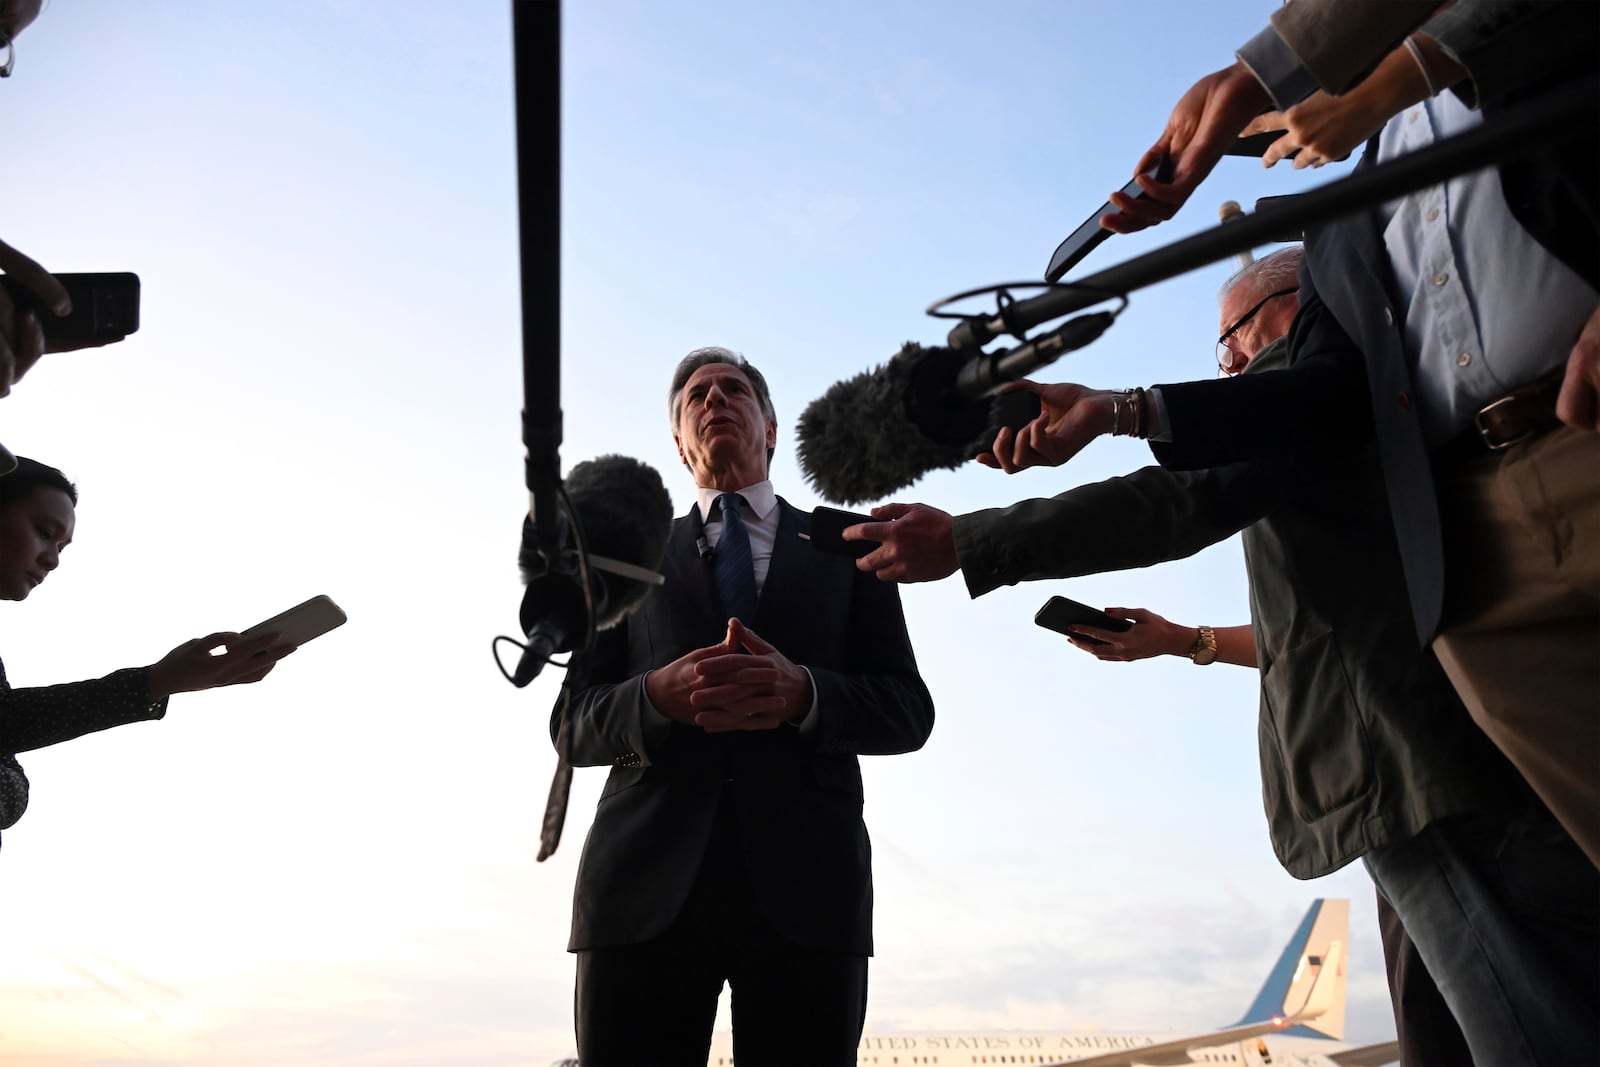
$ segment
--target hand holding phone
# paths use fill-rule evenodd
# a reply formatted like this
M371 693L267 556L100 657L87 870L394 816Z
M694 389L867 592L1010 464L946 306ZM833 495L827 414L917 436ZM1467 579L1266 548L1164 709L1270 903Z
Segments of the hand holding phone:
M813 510L808 538L813 546L821 551L850 556L858 559L878 548L881 542L869 540L845 541L842 536L843 530L849 526L876 521L871 515L860 514L824 506L818 506Z
M1119 210L1108 200L1058 246L1047 265L1045 280L1054 283L1109 237L1113 232L1101 226L1100 219L1107 214L1116 214ZM1163 158L1143 173L1160 183L1170 180L1172 169L1171 160ZM1135 178L1122 188L1121 195L1135 199L1145 197L1145 191Z
M1037 612L1034 620L1037 625L1090 644L1103 645L1108 642L1081 633L1073 627L1090 626L1123 633L1133 626L1132 620L1117 618L1068 598L1053 596Z
M279 644L299 646L345 623L348 617L327 595L317 595L300 604L251 627L240 634L240 641L248 641L271 632L279 633Z
M35 290L9 275L0 276L0 283L15 308L33 311L44 333L46 351L62 351L105 344L120 340L139 329L140 285L138 275L128 272L106 273L62 273L53 276L71 299L71 313L60 316L38 296Z

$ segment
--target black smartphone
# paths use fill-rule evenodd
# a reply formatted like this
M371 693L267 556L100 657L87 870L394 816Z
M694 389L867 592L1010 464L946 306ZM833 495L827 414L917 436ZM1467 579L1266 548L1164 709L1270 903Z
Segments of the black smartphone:
M0 276L0 283L16 306L30 308L35 311L47 341L91 343L116 341L139 330L140 282L136 274L129 272L105 273L65 273L53 275L67 290L72 302L72 312L64 317L58 316L41 302L35 294L11 277Z
M1239 137L1224 151L1224 155L1261 158L1272 144L1286 134L1287 130L1272 130L1261 133ZM1297 149L1285 158L1291 158L1298 153Z
M302 645L345 623L348 619L343 610L326 595L318 595L241 632L239 640L249 640L275 630L284 644Z
M1117 618L1076 601L1058 596L1052 596L1036 613L1034 621L1038 625L1056 632L1093 644L1106 644L1103 640L1087 636L1072 628L1086 625L1119 632L1129 630L1133 624L1131 620Z
M1058 246L1050 260L1045 273L1046 282L1055 282L1113 233L1100 225L1100 218L1118 211L1108 200ZM1163 158L1144 173L1160 182L1170 180L1172 166L1169 159ZM1138 199L1146 194L1135 178L1121 189L1123 195Z
M855 513L819 505L812 511L809 537L810 543L819 550L861 558L878 547L882 543L875 541L845 541L841 533L847 527L866 522L876 521L870 515Z

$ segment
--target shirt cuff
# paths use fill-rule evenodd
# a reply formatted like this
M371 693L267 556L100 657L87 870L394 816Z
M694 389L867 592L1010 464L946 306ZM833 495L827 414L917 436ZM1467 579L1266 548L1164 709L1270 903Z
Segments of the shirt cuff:
M801 669L805 671L810 681L813 695L810 707L805 717L798 724L793 724L802 735L815 733L819 725L818 704L818 692L814 676L808 667L802 665Z
M1160 430L1150 436L1148 440L1166 443L1170 443L1173 439L1162 392L1159 387L1153 387L1146 391L1153 407L1156 423Z
M639 678L640 694L639 704L640 708L639 723L640 734L644 742L645 754L657 750L666 740L670 732L672 721L653 706L644 683L652 671L648 671Z
M1272 98L1277 109L1282 111L1305 99L1319 88L1316 79L1273 27L1269 26L1258 33L1236 52L1236 56L1253 75Z

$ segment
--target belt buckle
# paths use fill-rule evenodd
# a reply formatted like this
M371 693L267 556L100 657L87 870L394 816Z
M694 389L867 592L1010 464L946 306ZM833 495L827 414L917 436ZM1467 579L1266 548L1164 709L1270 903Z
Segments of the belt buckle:
M1496 441L1492 435L1492 428L1486 424L1485 417L1504 406L1512 404L1523 398L1524 394L1516 391L1492 401L1474 414L1474 425L1487 450L1491 452L1501 451L1531 437L1535 431L1534 427L1530 426L1514 436L1502 441Z

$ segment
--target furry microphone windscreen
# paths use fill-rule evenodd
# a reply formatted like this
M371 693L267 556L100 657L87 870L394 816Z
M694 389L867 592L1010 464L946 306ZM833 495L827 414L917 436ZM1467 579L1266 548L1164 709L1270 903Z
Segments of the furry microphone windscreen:
M913 390L930 377L930 365L960 361L949 349L926 348L909 341L887 364L836 384L805 409L797 423L797 455L804 475L820 496L834 503L853 506L879 500L913 484L930 470L959 468L974 454L970 436L957 441L932 439L913 417L910 406Z
M614 559L652 570L659 570L672 524L671 501L660 475L653 467L627 456L608 455L576 464L565 480L566 493L581 525L589 554ZM596 620L596 628L605 629L616 625L648 595L653 585L607 572L595 572L606 593L604 609ZM519 562L525 583L536 577L542 568L531 534L531 524L525 523ZM524 615L530 608L525 596Z

